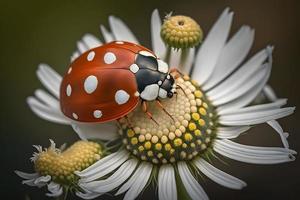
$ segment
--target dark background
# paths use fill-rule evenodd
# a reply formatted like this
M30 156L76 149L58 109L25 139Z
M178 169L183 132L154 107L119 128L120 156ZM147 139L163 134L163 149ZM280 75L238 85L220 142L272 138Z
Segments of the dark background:
M183 14L191 16L198 21L206 34L225 7L229 6L235 13L232 31L236 32L241 25L247 24L256 29L256 38L251 54L255 52L269 44L275 45L273 71L269 82L275 89L279 97L289 97L289 105L300 105L299 86L300 82L299 75L299 28L300 10L299 3L295 0L269 0L225 1L205 0L191 1L187 0L175 1L161 1L157 0L147 1L83 1L59 1L55 0L47 1L32 1L0 0L0 57L1 81L0 85L1 97L1 144L1 160L0 191L1 199L25 199L26 194L32 199L45 199L43 191L36 188L31 188L21 184L21 179L14 174L13 170L18 169L31 172L32 168L29 158L33 151L32 144L40 144L48 147L48 138L53 138L59 145L65 142L71 143L78 139L70 127L50 123L39 118L30 111L25 102L26 97L33 94L33 91L41 86L35 75L35 71L41 61L49 64L60 73L64 72L69 62L69 58L75 47L75 43L84 33L89 32L99 36L99 23L107 25L107 17L112 14L122 18L134 32L143 45L150 47L150 17L153 9L158 8L162 17L173 10L175 14ZM207 179L202 184L211 199L299 199L300 173L300 159L292 163L268 166L250 165L226 160L230 165L219 164L218 167L248 182L248 187L240 191L236 191L224 188ZM241 143L267 146L280 145L276 132L264 125L252 129L247 135L238 139ZM289 139L291 148L300 151L300 137L299 112L296 112L293 116L280 120L285 130L290 133ZM144 194L143 199L153 197L152 190L147 190Z

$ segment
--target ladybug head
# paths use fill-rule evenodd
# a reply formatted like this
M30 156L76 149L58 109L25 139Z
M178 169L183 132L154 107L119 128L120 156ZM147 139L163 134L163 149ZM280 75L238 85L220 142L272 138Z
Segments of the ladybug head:
M172 75L171 74L167 74L167 75L164 80L161 86L160 85L159 96L161 98L172 98L176 90L176 86L175 81Z

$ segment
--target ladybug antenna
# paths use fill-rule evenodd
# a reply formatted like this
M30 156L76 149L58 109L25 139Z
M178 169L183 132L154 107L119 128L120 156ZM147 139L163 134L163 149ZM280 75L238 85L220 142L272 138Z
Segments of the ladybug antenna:
M185 95L186 97L187 95L183 88L178 84L176 84L176 89L180 89Z
M153 117L152 113L148 111L148 106L146 101L142 101L141 106L142 104L142 109L153 122L158 126L159 126L159 124Z
M178 99L178 94L176 90L174 93L176 96L176 103Z
M171 118L174 123L175 123L175 121L173 117L164 107L161 103L162 102L158 99L156 99L156 102L158 106L159 107Z

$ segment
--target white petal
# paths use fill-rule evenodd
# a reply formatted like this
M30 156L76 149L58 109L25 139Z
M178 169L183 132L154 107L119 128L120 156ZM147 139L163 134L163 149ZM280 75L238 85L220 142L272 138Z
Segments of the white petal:
M79 41L77 43L77 48L80 53L81 54L82 54L88 50L88 48L83 42Z
M286 107L288 108L283 108L270 110L256 111L248 113L229 114L224 116L224 115L220 117L219 122L224 125L231 126L235 126L252 125L257 124L264 123L271 120L282 118L289 115L293 113L295 109L295 107Z
M80 172L76 172L77 175L81 177L80 182L87 182L95 180L104 176L113 171L125 162L128 158L129 154L127 151L123 150L109 155L101 159L89 167Z
M70 58L71 62L72 62L77 58L81 55L80 54L78 51L75 51Z
M64 124L70 124L70 120L65 117L60 110L61 109L56 109L42 103L35 98L33 97L28 97L27 100L27 102L32 111L40 117L46 120L57 123Z
M91 192L86 191L84 192L76 191L76 195L81 198L84 199L95 199L97 197L101 196L102 194Z
M247 62L240 68L219 85L214 88L207 93L211 100L216 100L223 96L225 96L229 94L243 85L246 84L247 79L248 79L254 76L254 75L262 66L263 60L264 62L268 55L267 49L263 49L255 55Z
M250 106L237 109L227 110L222 110L217 114L221 115L235 114L242 113L249 113L253 112L270 110L274 109L279 108L287 103L287 99L278 99L276 102L264 104L261 104Z
M162 165L159 169L158 178L158 192L159 200L177 200L177 190L176 185L175 174L173 166L169 164L164 164L166 165Z
M259 164L272 164L288 162L296 160L293 154L296 154L296 152L292 150L284 148L274 147L261 147L245 145L239 144L229 140L223 139L225 140L216 140L213 147L216 152L222 155L235 160L248 163Z
M47 175L45 176L41 176L35 179L34 183L37 184L39 184L42 183L40 184L47 183L51 180L51 176Z
M58 100L51 95L46 92L45 91L41 89L37 89L35 92L35 96L47 105L55 109L60 109L60 105Z
M195 64L192 76L192 78L198 81L202 85L206 82L212 73L215 67L216 63L223 48L227 39L231 25L232 21L233 14L231 11L229 14L229 8L226 8L215 24L214 24L203 43L201 45L196 57Z
M145 162L141 162L138 168L131 177L118 191L115 195L118 195L127 191L123 199L126 200L136 199L136 198L142 191L146 185L149 180L149 178L151 174L153 165L149 163Z
M180 177L185 188L191 199L196 200L207 200L209 199L207 195L201 186L193 176L189 170L189 169L187 165L184 161L182 161L177 164Z
M61 185L53 182L51 182L47 185L48 191L51 193L46 193L47 196L52 197L57 197L63 194L63 188L60 186Z
M226 139L230 139L238 137L240 134L245 132L250 129L250 126L237 126L233 127L221 127L217 129L217 137L219 138Z
M154 52L157 56L163 60L164 60L166 53L166 47L162 39L161 38L160 33L161 25L161 21L158 10L156 9L152 12L151 21L151 33L152 47Z
M62 77L49 66L45 64L40 64L37 71L37 75L42 84L56 97L59 98L59 94L60 86L62 79Z
M199 158L194 161L194 163L203 174L204 174L212 180L217 183L223 186L228 188L235 189L239 190L248 185L243 181L224 172L216 168L207 162L203 159Z
M82 140L92 139L111 140L117 138L118 136L117 132L118 130L117 126L115 122L110 122L106 123L72 123L72 127Z
M275 120L272 120L267 122L272 128L276 130L276 131L279 135L283 144L283 145L285 148L289 148L289 144L286 137L285 136L282 128L279 123Z
M247 105L254 100L261 91L269 78L270 72L264 79L264 80L259 83L248 92L240 97L232 101L217 108L218 113L220 113L221 111L225 111L223 112L230 110L243 107L243 106Z
M37 179L27 179L29 180L24 180L23 179L22 184L25 184L32 187L44 187L42 186L46 185L46 183L37 185L36 183L35 185L34 181Z
M98 38L91 34L88 34L88 33L84 35L82 39L82 40L84 43L88 48L89 49L91 49L102 45L102 43Z
M137 44L139 44L138 40L136 38L129 28L126 25L123 21L116 17L112 16L110 16L109 19L110 29L111 27L112 32L114 35L116 40L121 40L131 42Z
M270 73L271 67L272 66L266 65L262 65L264 66L251 77L245 81L245 83L241 85L229 93L223 96L222 96L216 100L213 100L213 104L217 106L224 104L239 98L245 94L249 91L251 91L257 84L258 83L262 82L265 78Z
M266 96L269 101L276 101L277 99L277 97L274 91L271 86L267 85L263 88L263 94Z
M103 25L100 25L100 28L103 36L106 43L108 43L115 40L114 36L113 35L113 34L108 31L107 30Z
M258 84L245 94L234 100L226 104L221 106L217 109L218 111L225 110L231 110L235 108L240 108L246 105L247 105L254 100L261 91L265 85L269 78L271 71L269 71L269 72L264 78L261 82L257 83ZM266 50L268 53L268 63L263 64L266 65L272 66L272 55L273 47L267 47Z
M130 159L120 166L117 171L116 171L109 177L107 179L85 183L79 182L79 185L83 188L96 193L105 193L110 191L116 188L122 184L127 180L127 178L131 176L133 171L134 171L138 163L139 162L135 159Z
M235 70L244 59L248 53L252 45L254 38L254 31L249 28L251 27L245 26L244 26L240 28L240 29L228 42L224 47L221 52L217 62L214 70L212 74L208 80L203 86L203 89L206 90L210 89L221 81L227 76Z
M24 179L35 179L39 177L40 175L37 173L27 173L16 170L14 172L19 176Z

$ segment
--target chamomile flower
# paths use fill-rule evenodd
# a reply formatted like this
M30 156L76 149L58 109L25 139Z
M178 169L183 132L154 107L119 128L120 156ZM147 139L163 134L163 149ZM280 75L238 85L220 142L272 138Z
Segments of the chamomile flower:
M98 143L92 142L83 141L79 141L75 143L71 146L68 149L64 150L65 146L64 144L61 148L57 148L53 140L50 140L50 147L44 149L39 145L32 146L37 150L30 159L33 162L34 166L35 173L27 173L15 170L15 173L19 176L24 179L21 183L31 186L42 187L47 186L48 192L46 195L52 197L57 197L74 190L76 191L78 189L77 185L78 178L74 172L79 171L88 167L97 161L102 157L102 151L101 147Z
M172 118L165 113L153 103L149 102L149 109L158 125L148 119L139 107L128 115L128 119L121 119L117 122L101 123L80 123L63 116L59 106L59 89L62 77L45 64L41 64L37 72L39 79L43 84L55 97L41 90L37 90L34 97L28 97L28 103L31 109L39 116L47 120L59 123L71 125L81 138L85 139L94 138L105 140L117 140L118 144L123 144L119 150L105 157L89 167L76 173L80 176L79 185L85 192L77 192L78 196L88 199L94 198L108 192L116 191L115 195L125 194L124 199L135 199L152 180L157 182L159 199L177 199L178 193L178 186L182 184L191 199L209 199L201 185L201 176L204 175L221 185L233 189L241 189L246 186L245 182L228 174L213 166L209 158L217 154L242 162L258 164L273 164L294 161L296 152L288 148L287 135L276 120L294 113L294 107L280 108L286 104L286 99L276 99L270 88L266 84L271 73L273 47L269 46L255 54L249 60L245 61L254 40L254 31L248 26L243 26L232 38L228 39L233 16L229 9L225 9L202 42L199 50L195 47L202 39L202 31L195 21L188 17L180 16L168 16L165 20L163 26L157 10L153 12L151 19L151 26L152 48L156 55L167 62L171 66L176 66L184 75L175 79L176 83L182 89L178 89L176 97L162 101L164 108L168 111ZM284 147L262 147L240 144L232 140L256 125L268 122L279 134ZM111 16L109 22L111 33L104 26L100 26L105 43L113 41L127 41L139 44L137 39L123 22L118 18ZM86 34L77 44L78 48L71 57L71 62L83 53L92 48L103 44L100 40L90 34ZM253 101L262 92L275 102L253 105Z

